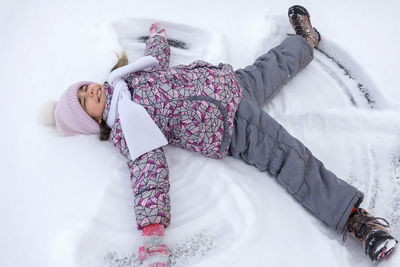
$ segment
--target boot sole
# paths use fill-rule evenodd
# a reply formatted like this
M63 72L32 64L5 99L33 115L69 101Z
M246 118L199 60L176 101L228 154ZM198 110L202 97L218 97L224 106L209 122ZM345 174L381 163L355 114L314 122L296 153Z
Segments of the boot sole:
M373 263L379 262L393 252L397 245L398 241L392 237L389 233L383 230L378 230L373 232L366 237L365 242L365 252L369 257Z
M318 44L321 40L321 36L317 29L314 27L313 28L314 31L318 37Z
M384 248L380 251L378 258L376 262L378 262L389 256L396 248L398 243L397 240L392 239L393 240L389 240L394 242L394 244L389 244L388 242L386 243Z
M307 10L303 6L297 5L295 5L291 7L288 10L288 16L290 17L295 14L304 15L308 16L309 18L310 16Z

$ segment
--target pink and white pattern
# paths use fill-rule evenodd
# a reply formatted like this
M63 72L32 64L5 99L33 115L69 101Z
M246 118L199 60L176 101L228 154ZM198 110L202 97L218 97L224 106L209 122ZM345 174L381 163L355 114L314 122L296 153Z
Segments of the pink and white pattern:
M150 55L158 59L159 65L148 71L132 73L124 77L132 94L132 100L142 105L147 111L166 137L169 143L189 150L199 152L209 157L220 159L227 155L233 128L234 115L242 96L242 90L230 65L222 64L215 66L202 61L196 61L189 65L179 65L175 67L169 68L170 49L167 41L160 34L147 39L145 55ZM127 146L120 125L118 116L111 131L111 140L116 148L128 159L132 185L135 197L135 210L138 229L150 224L161 223L168 227L170 220L170 210L168 168L163 149L159 148L140 156L134 162L130 159ZM103 118L107 118L109 103L114 89L106 83L107 103Z

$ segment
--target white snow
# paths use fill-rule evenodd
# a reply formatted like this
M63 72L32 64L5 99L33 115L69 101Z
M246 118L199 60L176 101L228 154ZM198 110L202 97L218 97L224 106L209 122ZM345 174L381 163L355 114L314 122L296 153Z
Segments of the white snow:
M135 222L129 176L123 157L107 142L101 142L94 136L60 137L55 129L39 124L39 109L44 102L58 99L67 86L78 80L104 81L115 60L114 53L122 50L112 24L135 18L145 18L172 22L206 30L215 44L203 55L212 63L227 62L238 68L251 64L256 57L282 40L285 32L290 30L286 17L287 8L294 4L302 4L310 11L313 24L334 46L333 50L360 68L357 74L373 87L380 108L372 109L366 105L354 106L336 80L320 65L321 61L331 67L336 76L345 76L316 51L314 61L287 85L265 109L306 145L332 171L364 192L365 200L362 206L377 216L386 218L392 225L393 235L400 238L400 120L398 74L400 67L400 19L397 15L400 3L394 0L380 1L367 0L341 1L273 1L251 0L244 1L214 0L192 1L177 0L131 1L124 0L108 1L60 1L39 0L35 1L3 1L0 10L2 103L0 107L3 122L0 140L0 266L137 266L135 255L141 241ZM344 244L341 236L327 228L292 199L274 179L235 159L213 160L169 145L165 150L170 170L172 217L171 225L166 229L166 240L170 248L173 266L373 266L364 254L358 241L350 238ZM380 266L400 266L400 254L397 250ZM351 80L346 85L354 89Z

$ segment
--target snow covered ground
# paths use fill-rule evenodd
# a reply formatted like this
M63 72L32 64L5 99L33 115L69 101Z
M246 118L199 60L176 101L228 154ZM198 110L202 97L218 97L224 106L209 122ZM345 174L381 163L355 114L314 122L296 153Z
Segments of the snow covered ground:
M238 68L251 63L259 55L281 41L290 29L286 17L287 8L294 4L302 4L310 10L312 22L326 39L320 47L339 57L352 71L352 76L362 81L374 103L368 102L355 81L348 78L338 66L316 50L314 62L284 87L282 92L264 108L305 144L336 174L361 189L366 194L363 206L376 215L388 218L395 236L400 237L400 100L398 81L400 65L400 19L397 14L400 3L394 0L310 1L213 0L193 1L176 0L166 1L70 1L21 1L2 1L0 10L2 103L0 107L3 124L0 139L0 266L137 266L136 252L141 240L135 225L132 196L127 168L122 157L109 142L101 142L94 136L60 137L54 128L44 127L38 121L38 112L43 102L59 98L67 86L78 80L104 81L115 60L114 52L122 51L119 39L128 37L113 27L113 23L128 23L130 18L148 18L182 24L202 29L209 33L210 47L198 56L215 63L227 62ZM166 152L170 169L172 221L166 232L166 239L171 251L172 266L372 266L356 240L341 241L342 237L331 231L296 203L275 180L247 165L231 158L218 161L168 146ZM380 266L400 266L400 251L383 262Z

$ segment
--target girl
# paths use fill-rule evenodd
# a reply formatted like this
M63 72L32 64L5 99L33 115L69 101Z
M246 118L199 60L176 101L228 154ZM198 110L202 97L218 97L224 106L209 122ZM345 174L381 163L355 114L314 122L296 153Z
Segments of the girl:
M253 65L234 71L230 65L222 64L216 66L200 61L169 68L170 51L165 30L158 24L153 24L150 29L150 37L146 43L146 56L126 66L114 70L104 85L87 81L77 83L68 88L56 106L54 113L57 129L64 135L100 133L100 140L109 140L126 157L134 192L137 227L143 231L146 243L138 251L146 266L166 266L168 259L168 250L163 240L164 229L170 222L168 167L162 146L169 144L201 153L211 158L222 159L228 154L271 174L300 203L329 227L345 236L347 231L362 241L366 253L373 262L379 261L393 251L398 242L385 230L389 226L386 220L372 216L359 206L363 199L363 193L333 174L299 141L293 137L278 123L260 108L271 99L283 85L305 67L313 59L313 50L321 40L317 29L312 28L307 10L300 6L294 6L289 9L289 20L297 34L288 37L279 45L257 59Z

